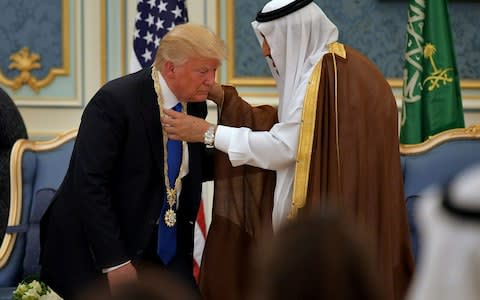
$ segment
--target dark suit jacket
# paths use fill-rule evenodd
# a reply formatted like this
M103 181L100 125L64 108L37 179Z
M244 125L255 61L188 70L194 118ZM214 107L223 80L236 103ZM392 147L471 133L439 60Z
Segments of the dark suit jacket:
M41 250L42 278L55 290L67 297L95 279L101 278L101 270L142 256L156 227L164 197L164 166L162 132L156 95L151 77L151 68L109 82L97 92L85 109L83 115L68 171L60 188L41 223ZM205 145L199 143L189 143L189 173L183 180L177 215L177 256L192 264L194 225L201 195L201 182L208 176ZM207 113L206 102L188 104L188 114L205 118ZM182 275L186 277L192 277L191 273Z

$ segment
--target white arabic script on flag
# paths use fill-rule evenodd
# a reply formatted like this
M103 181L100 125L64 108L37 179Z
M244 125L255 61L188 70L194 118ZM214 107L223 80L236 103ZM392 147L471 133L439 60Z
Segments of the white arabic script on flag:
M135 18L135 22L133 46L133 53L130 62L130 72L134 72L151 65L155 58L155 54L161 39L166 33L175 27L175 25L184 23L188 21L188 17L184 0L138 0L137 7L137 12Z

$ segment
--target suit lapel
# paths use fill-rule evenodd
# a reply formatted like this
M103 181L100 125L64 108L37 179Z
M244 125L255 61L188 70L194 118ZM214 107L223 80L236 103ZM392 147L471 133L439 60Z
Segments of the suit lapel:
M141 107L140 109L150 143L153 156L157 165L161 172L163 172L163 139L159 108L157 101L157 96L154 87L153 79L151 77L151 68L144 70L144 77L142 81L142 87L141 91L143 91L140 101L141 101Z

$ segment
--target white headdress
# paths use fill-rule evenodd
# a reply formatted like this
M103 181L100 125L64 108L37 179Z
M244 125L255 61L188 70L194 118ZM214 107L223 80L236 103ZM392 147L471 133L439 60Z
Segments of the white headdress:
M279 121L283 122L291 120L300 119L307 83L314 67L319 60L327 51L327 45L338 40L338 29L328 18L318 6L310 0L272 0L266 4L258 15L256 21L251 23L261 45L265 38L271 49L271 55L276 67L276 69L269 60L269 66L276 81L279 94Z
M432 190L423 198L419 199L417 219L420 230L421 244L419 262L415 276L408 294L407 299L434 299L438 300L447 299L480 299L480 184L480 166L466 172L452 181L447 191Z

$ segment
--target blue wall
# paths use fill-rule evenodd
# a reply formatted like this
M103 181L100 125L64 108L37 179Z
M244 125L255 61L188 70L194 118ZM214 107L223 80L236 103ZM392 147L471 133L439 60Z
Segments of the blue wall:
M405 46L405 35L408 7L408 0L314 0L338 27L340 32L340 41L361 51L376 63L387 78L400 78L404 64L403 53ZM456 0L449 4L449 9L460 76L464 79L480 79L480 1L466 1ZM235 18L235 75L240 77L271 76L261 55L261 51L250 25L258 10L262 8L267 0L235 0L234 4Z
M41 54L41 60L42 68L37 70L33 70L32 74L37 77L42 78L46 76L51 68L62 66L62 50L61 4L61 0L44 0L40 1L22 0L14 1L0 1L0 39L1 43L0 52L0 68L7 77L14 77L19 74L19 70L11 70L8 67L11 62L8 58L23 47L28 46L32 52Z

